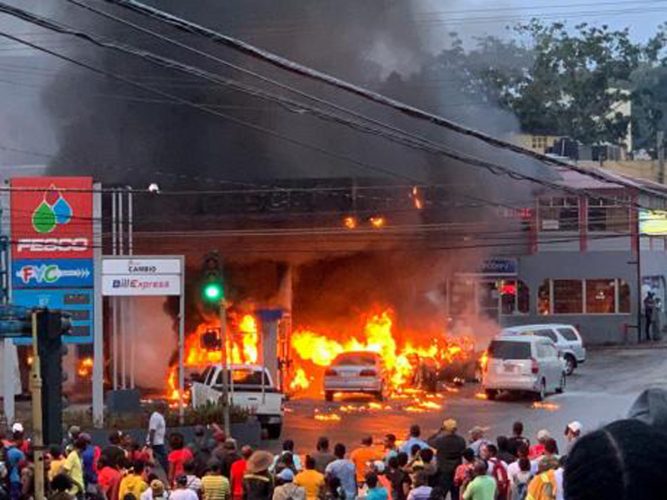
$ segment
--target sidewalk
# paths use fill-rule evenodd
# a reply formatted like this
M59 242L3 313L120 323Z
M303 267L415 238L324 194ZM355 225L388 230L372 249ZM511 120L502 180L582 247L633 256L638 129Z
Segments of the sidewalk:
M663 338L657 341L650 341L642 340L642 342L638 344L635 337L633 340L626 344L598 345L586 346L588 351L622 350L638 350L661 349L667 349L667 338L663 336Z

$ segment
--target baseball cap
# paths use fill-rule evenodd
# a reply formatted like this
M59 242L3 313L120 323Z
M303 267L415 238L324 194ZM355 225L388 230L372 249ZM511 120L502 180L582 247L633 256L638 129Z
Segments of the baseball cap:
M24 428L22 424L19 422L15 422L12 426L11 430L12 430L13 433L20 433L24 432Z
M567 426L567 428L571 430L572 432L577 433L581 432L583 428L583 425L578 421L572 421L574 422L570 422Z
M549 439L551 436L550 432L548 430L544 429L543 429L539 431L538 430L537 437L538 441L543 441L541 440Z

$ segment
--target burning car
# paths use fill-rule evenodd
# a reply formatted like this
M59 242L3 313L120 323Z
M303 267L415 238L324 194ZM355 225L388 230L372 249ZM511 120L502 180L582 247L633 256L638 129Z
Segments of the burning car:
M356 393L368 393L374 395L379 401L383 401L387 385L383 360L379 353L367 351L359 351L355 352L346 352L338 355L325 372L324 379L325 401L333 401L335 392Z

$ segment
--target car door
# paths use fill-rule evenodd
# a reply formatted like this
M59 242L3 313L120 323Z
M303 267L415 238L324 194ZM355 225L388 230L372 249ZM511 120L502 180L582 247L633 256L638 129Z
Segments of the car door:
M551 369L551 378L554 392L560 386L563 369L561 358L559 354L559 351L556 346L551 344L546 346L549 359L549 364L552 368Z

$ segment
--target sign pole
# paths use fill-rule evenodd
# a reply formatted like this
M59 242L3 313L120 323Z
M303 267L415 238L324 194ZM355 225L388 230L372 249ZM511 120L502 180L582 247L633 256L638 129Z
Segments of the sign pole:
M40 359L38 346L37 321L37 312L32 312L32 332L33 360L30 378L31 383L32 405L33 429L34 474L35 500L44 500L44 454L43 431L42 398L42 383L40 367Z
M14 359L13 352L15 348L11 339L5 338L3 342L2 377L3 375L3 408L5 417L8 425L13 425L15 417L15 382Z
M184 395L185 385L184 362L185 322L185 305L184 272L185 270L183 257L181 257L181 277L180 275L181 287L179 301L179 321L178 344L178 360L179 405L179 421L182 426L184 423Z
M225 298L221 298L219 306L220 323L221 331L221 361L222 371L221 375L222 381L222 402L224 431L227 438L230 437L230 422L229 399L228 385L229 383L229 372L227 346L226 303Z
M103 308L101 288L102 274L101 259L102 255L101 192L93 193L93 241L94 249L93 254L94 264L93 268L94 274L94 294L93 303L94 324L92 383L92 403L93 423L95 427L102 428L104 421L104 346L102 312ZM95 184L96 192L101 185Z

